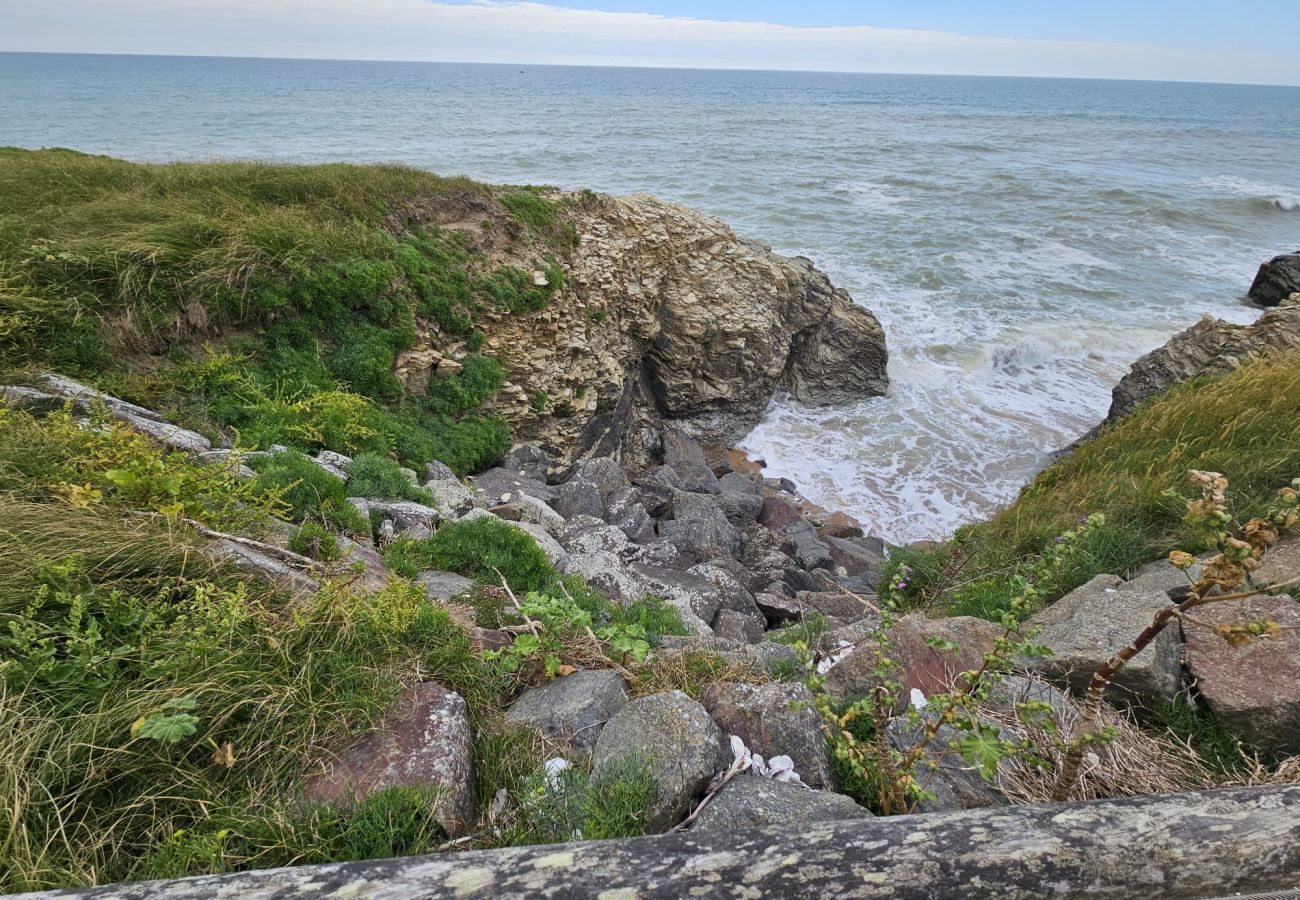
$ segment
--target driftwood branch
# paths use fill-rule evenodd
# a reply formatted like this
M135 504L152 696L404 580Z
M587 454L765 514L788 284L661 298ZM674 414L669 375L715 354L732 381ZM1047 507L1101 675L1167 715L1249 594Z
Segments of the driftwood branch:
M1026 806L805 825L671 834L636 839L444 854L426 857L313 866L53 893L42 896L165 900L333 898L501 898L550 897L568 900L633 897L639 900L693 896L763 898L938 898L1025 900L1047 896L1104 898L1108 900L1179 900L1295 888L1300 882L1300 787L1268 787L1062 805Z

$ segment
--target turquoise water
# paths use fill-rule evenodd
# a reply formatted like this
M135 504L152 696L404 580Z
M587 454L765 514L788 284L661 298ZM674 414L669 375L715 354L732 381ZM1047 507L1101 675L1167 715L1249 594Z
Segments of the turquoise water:
M0 144L68 147L144 160L244 157L298 161L359 160L399 161L492 181L544 183L621 193L647 191L723 216L742 234L812 258L884 321L892 351L890 396L832 410L813 410L779 397L745 445L823 504L849 509L895 540L937 536L1009 500L1046 458L1105 414L1110 388L1133 360L1206 312L1241 322L1254 316L1240 301L1260 260L1300 246L1300 89L1136 82L548 67L0 54Z

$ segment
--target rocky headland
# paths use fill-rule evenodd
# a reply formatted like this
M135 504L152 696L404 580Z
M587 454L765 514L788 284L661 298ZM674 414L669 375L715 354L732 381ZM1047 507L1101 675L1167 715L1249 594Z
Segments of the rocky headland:
M1104 702L1087 699L1092 675L1190 590L1236 585L1190 532L1149 454L1156 443L1181 479L1192 466L1222 465L1254 514L1297 475L1289 385L1300 340L1300 293L1268 300L1292 274L1283 256L1251 290L1272 306L1250 327L1203 320L1133 366L1103 424L1004 513L937 546L891 548L846 515L816 508L734 448L779 390L816 405L883 394L888 356L880 323L806 260L779 256L711 217L655 199L484 187L403 171L361 169L367 203L348 207L331 172L270 168L316 206L299 239L331 257L263 256L211 279L179 249L130 256L145 241L132 221L88 244L81 219L10 223L0 334L14 360L0 391L0 610L12 623L3 673L27 752L0 756L14 790L15 861L0 884L15 889L230 872L441 851L432 861L320 868L124 890L267 890L456 895L639 893L652 875L665 894L744 880L746 896L871 895L902 884L919 897L974 880L1014 897L1103 883L1117 897L1163 885L1175 896L1280 885L1293 870L1300 725L1300 615L1292 594L1300 557L1286 509L1219 540L1233 552L1254 547L1247 594L1178 618L1105 684ZM149 183L178 173L79 156L54 162ZM1148 866L1152 883L1124 880L1157 849L1144 834L1160 826L1180 848ZM1074 736L1105 722L1072 780L1058 785ZM215 180L248 211L248 171L179 172ZM53 773L43 758L81 748ZM349 239L311 231L328 217ZM271 203L268 223L299 213ZM1198 874L1180 854L1208 854ZM318 197L293 180L321 177ZM1185 793L1250 784L1229 794Z

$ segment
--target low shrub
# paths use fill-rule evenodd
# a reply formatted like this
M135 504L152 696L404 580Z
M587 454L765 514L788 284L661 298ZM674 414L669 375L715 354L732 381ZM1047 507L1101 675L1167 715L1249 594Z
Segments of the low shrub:
M347 495L355 497L386 498L407 500L427 504L432 503L432 495L426 490L414 484L397 463L390 458L373 453L357 455L344 469L350 477L346 485Z
M293 518L299 521L315 521L345 532L361 535L370 535L368 521L349 503L346 487L340 479L330 474L315 462L297 451L286 451L268 456L251 458L248 463L258 473L253 487L258 494L271 494L283 500L289 507Z

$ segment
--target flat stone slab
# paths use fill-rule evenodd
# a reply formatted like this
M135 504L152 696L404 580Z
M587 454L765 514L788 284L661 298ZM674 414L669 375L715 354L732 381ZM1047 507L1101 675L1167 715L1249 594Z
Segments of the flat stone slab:
M1244 600L1208 604L1192 611L1184 622L1188 669L1202 698L1220 723L1242 741L1265 754L1300 754L1300 629L1300 603L1288 596L1260 596ZM1215 631L1215 626L1228 626L1261 620L1275 622L1281 629L1272 637L1251 639L1234 648L1225 637Z
M421 573L415 582L424 589L427 599L433 601L446 602L470 593L474 587L473 580L452 572L432 570Z

